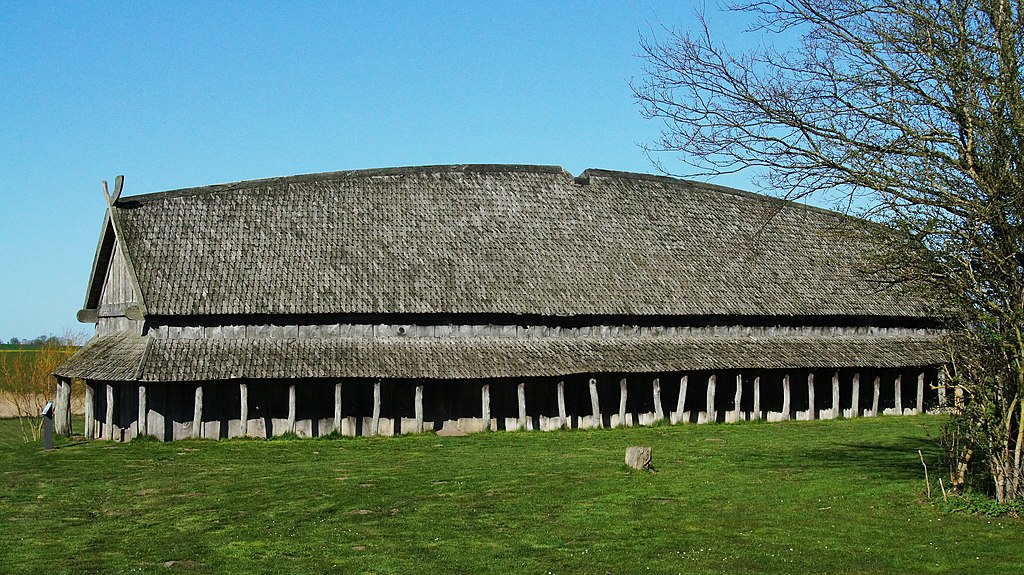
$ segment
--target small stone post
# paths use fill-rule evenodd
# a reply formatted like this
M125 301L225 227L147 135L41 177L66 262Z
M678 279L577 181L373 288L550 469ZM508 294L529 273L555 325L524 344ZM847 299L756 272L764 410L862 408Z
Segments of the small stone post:
M625 459L625 464L634 469L640 470L649 469L651 465L652 457L652 447L631 446L626 448Z

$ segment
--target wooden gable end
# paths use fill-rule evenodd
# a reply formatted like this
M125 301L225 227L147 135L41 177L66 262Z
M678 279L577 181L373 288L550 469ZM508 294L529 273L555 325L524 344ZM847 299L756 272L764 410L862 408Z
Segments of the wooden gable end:
M78 312L78 318L81 323L97 323L97 334L102 336L117 331L130 331L141 333L145 315L145 305L130 258L118 236L118 226L115 218L108 212L95 256L84 308Z
M139 294L132 280L130 271L120 246L115 241L102 286L97 311L99 317L126 316L130 307L140 301Z

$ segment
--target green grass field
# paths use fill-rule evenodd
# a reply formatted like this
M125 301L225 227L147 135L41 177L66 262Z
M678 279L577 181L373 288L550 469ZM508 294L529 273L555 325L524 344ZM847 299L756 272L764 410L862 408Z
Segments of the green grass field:
M1015 574L1024 573L1024 520L955 514L925 500L923 474L917 451L922 449L935 482L941 472L935 440L943 419L933 416L833 421L635 428L620 430L478 434L450 439L433 436L261 441L254 440L65 444L46 454L39 443L23 443L13 421L0 422L0 573L517 573L902 573ZM622 462L626 445L652 445L657 473L631 471Z

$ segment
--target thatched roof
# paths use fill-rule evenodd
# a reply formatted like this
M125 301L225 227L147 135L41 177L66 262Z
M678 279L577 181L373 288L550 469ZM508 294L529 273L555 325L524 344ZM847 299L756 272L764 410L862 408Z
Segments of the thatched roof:
M124 197L117 201L96 261L102 267L109 258L115 230L136 278L147 315L408 313L441 314L475 313L556 316L603 315L893 316L927 317L927 306L866 280L865 245L853 237L839 214L722 187L661 177L589 169L577 179L558 167L518 166L440 166L315 174ZM85 307L96 309L104 274L96 268Z
M59 376L116 381L193 381L238 379L350 377L359 378L430 378L446 380L481 378L556 376L586 373L647 373L712 369L761 369L917 366L942 362L940 339L934 335L905 335L722 337L575 338L536 340L455 338L449 339L265 338L255 339L162 339L123 333L95 339L55 372Z

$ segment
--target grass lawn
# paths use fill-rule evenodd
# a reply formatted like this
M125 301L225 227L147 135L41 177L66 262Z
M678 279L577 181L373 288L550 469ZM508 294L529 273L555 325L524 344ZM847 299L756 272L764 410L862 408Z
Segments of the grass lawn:
M39 443L22 443L15 421L0 421L0 573L620 573L1003 573L1024 574L1024 520L951 514L925 502L923 472L916 450L923 450L934 481L942 474L935 439L943 419L935 416L834 421L666 426L618 430L481 434L451 438L432 436L260 441L254 440L111 443L66 443L46 454ZM622 462L626 445L652 445L657 473L631 471Z

